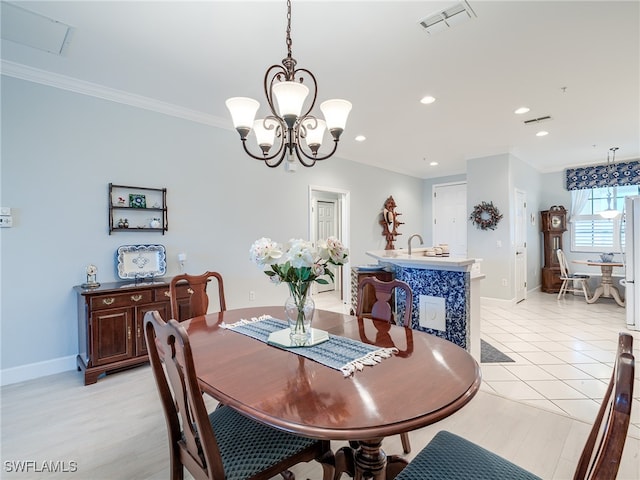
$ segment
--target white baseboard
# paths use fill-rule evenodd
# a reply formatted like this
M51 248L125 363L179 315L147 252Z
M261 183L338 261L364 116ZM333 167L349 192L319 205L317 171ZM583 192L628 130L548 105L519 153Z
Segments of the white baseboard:
M503 307L515 304L515 299L501 299L490 297L481 297L481 306L494 306Z
M4 386L54 374L76 369L76 355L66 356L50 360L0 370L0 386Z

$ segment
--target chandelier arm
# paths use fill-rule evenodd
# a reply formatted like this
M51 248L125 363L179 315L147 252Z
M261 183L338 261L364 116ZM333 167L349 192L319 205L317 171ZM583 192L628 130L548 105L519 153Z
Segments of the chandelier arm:
M280 148L279 153L281 152L280 156L275 163L270 163L268 160L272 159L273 157L268 158L270 159L265 159L264 164L271 168L279 167L278 166L282 163L285 158L286 154L286 148L284 149Z
M302 113L301 112L300 118L303 118L309 115L311 111L315 105L317 97L317 80L312 72L304 68L300 68L293 71L294 77L298 75L300 79L300 83L303 83L304 78L298 74L302 73L306 73L310 77L313 84L313 97L310 105L308 109Z
M302 150L302 147L297 144L294 144L294 151L297 158L300 163L305 167L310 167L314 166L316 162L315 158L308 155ZM311 162L307 163L305 159L305 157L311 160Z
M273 154L269 156L261 155L256 155L249 150L246 143L247 138L241 139L242 143L245 153L254 159L264 161L268 166L273 167L278 166L282 161L286 152L285 145L284 137L281 136L280 145L277 151ZM270 164L269 161L279 156L277 155L281 155L276 164Z
M332 151L327 154L323 156L318 157L316 156L312 156L306 153L302 147L301 145L299 149L299 150L302 155L307 158L310 159L314 160L314 162L317 161L325 160L331 157L336 152L338 144L338 140L334 140L334 145ZM300 157L298 154L298 158L300 159ZM301 159L301 163L303 163ZM304 165L307 166L309 165Z
M264 92L270 109L273 115L280 118L275 108L272 92L272 88L275 80L284 75L285 79L287 76L287 71L282 65L274 64L268 68L265 74L264 81ZM274 70L279 70L274 73L270 73Z

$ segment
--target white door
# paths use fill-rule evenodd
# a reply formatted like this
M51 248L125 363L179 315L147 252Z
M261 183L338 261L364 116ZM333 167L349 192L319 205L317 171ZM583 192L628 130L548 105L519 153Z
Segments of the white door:
M316 237L315 241L316 245L320 241L326 240L329 236L336 236L336 201L330 201L318 200L316 206L316 216L317 220L316 227ZM335 285L329 277L323 277L330 283L326 285L320 284L316 284L318 294L319 293L335 290ZM333 272L335 277L337 270L335 266L330 265L328 266Z
M526 299L527 285L526 279L527 263L526 259L527 255L526 242L527 220L526 197L526 192L517 189L515 192L515 273L514 277L515 281L515 297L516 303Z
M467 215L466 194L467 188L466 183L457 183L451 184L434 185L433 190L433 244L436 245L443 243L449 245L451 255L467 257Z

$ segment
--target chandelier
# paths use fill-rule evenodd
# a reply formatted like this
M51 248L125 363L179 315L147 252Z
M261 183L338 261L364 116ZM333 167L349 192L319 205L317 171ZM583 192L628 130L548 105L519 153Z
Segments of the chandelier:
M319 160L324 160L332 156L336 151L340 137L346 125L347 118L352 106L350 102L340 99L328 100L319 105L325 119L317 118L311 111L315 105L317 94L317 82L311 71L303 68L296 68L296 61L291 54L291 1L287 0L287 26L286 35L287 57L282 60L282 65L273 65L267 69L264 79L264 91L271 114L263 118L254 120L260 104L256 100L245 97L235 97L227 99L225 103L231 114L234 127L239 133L245 152L252 158L263 161L268 167L278 167L287 156L286 167L291 171L295 171L294 155L303 166L311 167ZM326 129L330 132L334 143L330 153L318 155ZM253 130L261 153L256 155L250 151L247 145L247 137ZM307 77L310 81L310 86L313 91L310 105L303 111L304 104L311 90L303 82ZM271 148L278 144L273 153Z
M619 211L611 207L611 179L613 176L615 158L615 154L619 147L611 147L607 155L608 184L607 199L607 209L600 212L600 214L603 218L610 219L616 218L620 213Z

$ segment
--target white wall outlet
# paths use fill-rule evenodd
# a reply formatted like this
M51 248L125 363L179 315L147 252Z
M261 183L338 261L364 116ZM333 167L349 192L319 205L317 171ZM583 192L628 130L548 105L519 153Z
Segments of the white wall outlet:
M508 286L508 282L507 279L503 278L501 284L502 282L502 286L504 287L507 287Z
M255 291L250 291L249 294L249 299L250 301L254 301L256 300Z

